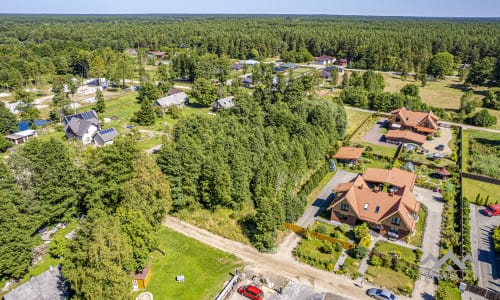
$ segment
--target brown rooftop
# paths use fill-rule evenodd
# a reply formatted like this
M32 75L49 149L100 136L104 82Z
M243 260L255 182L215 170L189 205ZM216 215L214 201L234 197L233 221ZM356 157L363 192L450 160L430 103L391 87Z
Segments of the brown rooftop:
M134 279L140 280L144 280L147 276L150 271L151 267L151 264L147 264L149 265L142 270L142 272L138 273L137 273L133 275Z
M387 183L400 188L407 186L412 191L415 183L416 177L414 173L409 172L396 168L392 168L391 170L374 168L368 168L362 176L366 182L381 183Z
M391 140L405 142L409 142L414 143L420 145L424 144L426 140L426 136L413 132L405 130L389 130L385 136L387 140Z
M341 147L337 153L334 156L335 159L346 160L355 160L359 159L362 154L364 150L363 148L353 147L348 146L346 147Z

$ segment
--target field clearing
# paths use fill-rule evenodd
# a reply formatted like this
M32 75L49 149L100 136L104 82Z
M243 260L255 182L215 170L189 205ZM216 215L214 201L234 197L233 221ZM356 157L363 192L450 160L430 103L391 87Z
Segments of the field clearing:
M345 110L347 114L347 118L348 122L345 134L345 136L348 136L352 134L366 119L371 113L354 110L346 108Z
M485 175L489 175L491 178L496 176L493 174L498 174L498 168L494 167L500 162L497 156L495 156L499 148L500 142L500 133L472 130L463 130L462 133L462 149L463 165L462 167L463 171Z
M448 78L436 81L429 81L425 87L422 87L420 81L415 81L412 76L409 76L406 81L401 80L399 76L397 75L384 74L386 86L384 90L388 92L399 92L404 85L412 83L417 85L420 90L420 95L423 102L436 107L453 110L458 110L460 106L460 99L465 91L461 81L457 78ZM478 97L482 98L481 93L486 89L482 88L478 88L475 92Z
M229 273L234 273L235 269L241 267L241 263L232 255L220 251L166 228L162 228L158 234L159 248L167 252L165 256L156 251L151 254L152 260L152 275L151 280L146 290L152 293L155 300L170 299L188 300L193 299L213 299L222 288L225 281L230 278ZM185 282L180 283L175 280L177 275L185 275ZM137 296L138 292L133 295Z
M489 203L500 203L500 199L498 197L500 194L500 185L485 182L471 179L467 178L463 178L463 184L462 188L464 197L466 197L471 203L475 203L476 198L479 193L481 198L485 198L489 197Z

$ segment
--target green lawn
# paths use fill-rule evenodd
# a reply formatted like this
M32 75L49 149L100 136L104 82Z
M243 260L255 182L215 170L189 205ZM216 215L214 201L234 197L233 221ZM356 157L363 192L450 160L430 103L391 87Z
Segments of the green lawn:
M447 281L443 281L441 279L438 283L438 287L437 294L438 299L454 300L458 300L462 299L461 294L459 290L456 285Z
M166 251L166 257L156 251L151 254L152 258L152 275L151 280L146 290L152 293L156 300L167 299L177 299L181 300L200 299L213 299L216 295L222 289L224 282L230 278L229 272L234 273L236 268L240 268L241 264L234 256L220 251L166 228L162 228L158 235L160 245L159 248ZM181 274L185 276L185 282L181 283L176 282L175 277Z
M347 257L344 262L342 269L343 270L343 274L350 276L352 278L356 278L359 272L359 268L362 260L353 258L351 256L347 256Z
M303 238L300 242L298 246L294 250L294 254L298 259L300 261L320 269L333 270L333 268L343 250L343 249L339 252L335 251L334 246L328 242L322 241L312 238L307 239ZM333 251L330 253L326 253L322 250L325 245L330 245L333 247Z
M350 241L349 237L340 230L339 226L336 226L321 222L316 221L311 227L311 230L314 231L327 235L333 236L338 239L346 241Z
M416 225L416 230L414 235L409 237L408 242L409 244L414 246L421 247L423 238L423 234L427 215L426 211L423 206L424 206L422 203L418 214L419 218L419 219Z
M416 260L416 256L413 250L406 247L400 246L389 242L383 241L379 241L375 246L374 250L379 253L390 255L390 253L398 252L400 255L400 257L405 259L409 261L414 261Z
M463 195L472 203L474 203L478 194L479 194L481 198L485 198L489 196L489 204L496 203L500 203L500 198L497 196L500 195L500 185L485 182L471 179L467 178L463 178L463 185L462 187L463 191Z
M389 268L381 267L376 267L369 265L365 276L369 282L371 282L375 284L399 293L412 293L414 285L414 281L405 275L404 273L395 271Z
M345 110L347 114L347 120L348 122L345 134L345 136L349 136L350 135L365 121L367 117L371 115L371 113L363 112L346 108Z

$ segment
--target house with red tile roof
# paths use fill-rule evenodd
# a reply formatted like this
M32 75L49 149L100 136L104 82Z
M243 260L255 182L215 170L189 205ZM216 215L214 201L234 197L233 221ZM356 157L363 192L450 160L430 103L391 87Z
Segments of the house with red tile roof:
M425 143L426 139L426 136L421 134L406 130L389 130L385 136L386 141L390 143L398 144L403 143L412 143L421 146Z
M391 116L389 119L389 129L400 130L409 130L426 135L429 134L433 134L438 127L439 118L431 112L422 112L412 111L407 109L404 107L399 109L398 109L391 112Z
M366 222L371 229L377 231L383 235L387 235L401 239L405 239L409 235L415 231L418 218L418 212L420 208L420 204L412 193L415 177L412 173L397 169L387 170L370 168L363 175L359 175L351 182L339 184L334 190L336 196L329 206L331 220L346 223L353 226L360 222ZM380 183L387 183L392 186L387 193L380 188Z
M335 159L340 162L350 163L354 163L358 161L361 157L364 150L364 148L353 147L349 146L344 146L346 147L341 147L338 151L333 157Z

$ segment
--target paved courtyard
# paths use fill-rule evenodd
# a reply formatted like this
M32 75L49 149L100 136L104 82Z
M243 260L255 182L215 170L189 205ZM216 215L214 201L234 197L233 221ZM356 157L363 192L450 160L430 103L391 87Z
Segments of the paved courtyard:
M384 137L385 133L384 129L388 128L387 127L387 122L388 122L387 118L380 118L374 126L364 135L363 139L367 142L378 145L396 148L398 146L397 145L390 143L385 142L385 138Z
M427 141L423 144L423 148L429 151L429 153L435 153L439 152L436 148L437 146L441 144L445 146L443 151L439 151L444 155L448 155L452 152L448 144L451 141L452 137L452 129L450 128L440 127L440 131L441 133L440 137L436 137L432 140L431 141Z
M484 207L470 204L471 243L474 273L478 278L478 285L496 292L500 292L500 255L496 254L494 250L491 235L494 227L500 224L500 217L489 217L482 214L481 211Z

